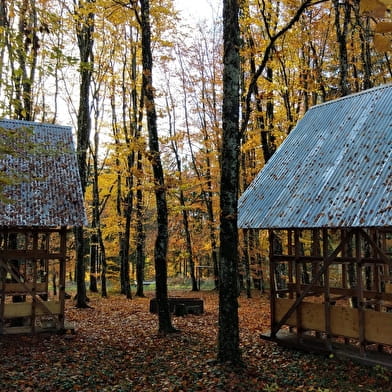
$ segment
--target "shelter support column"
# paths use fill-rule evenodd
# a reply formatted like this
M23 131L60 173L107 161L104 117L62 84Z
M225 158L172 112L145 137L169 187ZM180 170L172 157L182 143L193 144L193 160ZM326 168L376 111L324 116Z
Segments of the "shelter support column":
M360 351L361 355L365 355L365 349L366 345L365 338L365 320L364 307L363 284L363 279L362 272L363 268L361 260L362 259L361 254L361 238L360 233L357 229L355 232L355 245L357 272L357 287L358 309L359 336Z
M294 263L295 265L295 283L296 291L295 296L297 300L301 294L301 278L302 266L299 257L301 253L300 250L300 229L295 229L294 233L295 255ZM302 334L302 317L301 304L296 309L296 319L297 339L299 342Z
M327 264L328 254L328 230L325 228L322 229L323 243L323 262L325 266L324 281L324 302L325 322L326 344L328 349L330 350L332 349L331 336L332 338L331 329L331 312L330 289L329 264Z
M276 337L276 332L277 332L275 327L276 323L275 319L276 307L276 293L275 272L276 264L274 260L273 230L268 230L269 238L269 254L270 274L269 272L270 280L270 309L271 337L274 338Z
M65 310L65 291L66 269L66 244L67 232L66 227L62 227L60 231L60 257L59 261L60 265L59 277L60 281L59 288L60 313L59 318L60 330L65 330L65 316L64 318Z

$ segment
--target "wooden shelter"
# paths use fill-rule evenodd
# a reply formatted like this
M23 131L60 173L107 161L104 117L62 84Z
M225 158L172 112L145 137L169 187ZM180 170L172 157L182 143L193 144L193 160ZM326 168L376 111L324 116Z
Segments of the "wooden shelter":
M4 175L3 179L12 179L9 185L3 183L0 194L0 334L25 333L33 333L43 331L61 331L67 328L64 317L66 265L67 251L67 228L86 224L86 219L75 151L70 127L11 120L0 120L0 128L4 128L0 135L2 146L9 146L0 157L0 167Z
M313 107L304 116L240 198L238 224L240 228L265 229L269 231L269 249L271 305L271 332L267 337L277 342L311 350L319 350L365 359L370 363L392 364L390 359L380 359L380 349L387 347L391 352L392 344L392 175L392 86L386 85Z

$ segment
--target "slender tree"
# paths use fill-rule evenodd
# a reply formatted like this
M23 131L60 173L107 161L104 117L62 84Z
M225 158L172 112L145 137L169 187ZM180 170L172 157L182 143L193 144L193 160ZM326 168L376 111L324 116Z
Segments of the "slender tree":
M142 49L143 79L144 105L146 112L149 141L149 148L150 160L152 165L155 185L155 194L157 209L157 235L155 243L154 258L156 277L156 296L158 307L159 329L159 333L165 334L177 331L172 325L170 315L168 300L167 277L167 258L168 236L168 215L164 177L160 153L157 125L157 115L155 106L153 85L152 80L152 68L153 62L152 58L151 45L150 6L150 0L140 0L141 10L141 16L140 21L142 33Z
M348 30L349 25L351 16L351 4L347 1L333 0L333 4L335 13L335 25L339 51L339 69L340 77L339 86L340 94L343 96L348 95L351 91L348 79L348 52L347 48Z
M184 188L183 171L177 133L175 119L175 113L173 113L173 117L172 119L171 109L174 105L174 100L170 88L170 83L168 82L167 90L168 97L166 97L166 105L169 123L169 133L171 141L171 147L174 155L176 168L177 169L179 186L178 196L181 208L184 235L186 240L186 257L192 284L192 291L198 291L198 287L195 272L195 266L193 254L192 241L189 220L189 214L187 209L186 198ZM185 272L186 268L184 268Z
M95 0L82 0L78 1L74 0L77 39L80 56L80 84L79 107L77 118L77 156L83 194L85 193L88 178L87 157L91 128L90 99L90 90L93 67L93 46L94 14L88 8ZM85 258L86 250L84 238L84 231L83 227L77 227L74 229L75 233L77 265L76 267L77 293L77 307L82 308L88 307L87 303L85 277Z
M144 279L145 253L145 242L144 215L144 211L142 183L141 176L143 172L142 154L139 150L138 154L137 163L138 178L137 179L136 204L136 275L137 285L136 296L140 297L144 297L144 287L143 283Z
M221 210L220 217L220 248L219 275L220 279L219 288L219 323L218 346L218 360L222 362L230 362L234 364L241 362L241 356L239 346L239 336L238 303L237 299L238 293L238 248L237 207L239 167L239 148L240 144L239 129L239 91L240 69L240 36L238 16L239 12L238 0L223 0L223 31L224 43L223 62L224 66L223 75L223 103L222 118L223 124L221 170L220 205Z

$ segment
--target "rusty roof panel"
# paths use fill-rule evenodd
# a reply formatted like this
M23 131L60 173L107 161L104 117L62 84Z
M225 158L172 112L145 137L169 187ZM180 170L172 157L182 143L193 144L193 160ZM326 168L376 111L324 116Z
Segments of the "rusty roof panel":
M313 107L307 112L240 198L238 224L239 228L305 228L328 227L392 227L392 84L372 89Z
M17 184L5 186L2 192L3 200L0 200L0 226L42 226L46 227L69 226L79 226L87 224L77 162L72 135L72 131L70 127L15 120L0 120L0 127L7 129L15 129L23 136L22 128L31 129L31 136L27 136L26 142L34 148L25 148L30 153L0 156L0 166L7 174L17 173L18 179Z

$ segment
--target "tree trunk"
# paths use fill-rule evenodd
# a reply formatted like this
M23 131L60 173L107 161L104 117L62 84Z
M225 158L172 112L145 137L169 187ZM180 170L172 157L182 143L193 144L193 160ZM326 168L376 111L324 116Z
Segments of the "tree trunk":
M100 247L100 258L102 267L101 272L101 296L105 298L108 296L107 291L106 273L107 269L106 255L104 241L103 243L102 233L100 229L98 229L98 236Z
M120 264L121 286L121 293L125 295L128 300L132 298L130 283L129 256L130 244L131 224L131 216L133 199L132 190L128 190L125 203L126 205L124 210L125 218L125 226L124 231L120 239Z
M152 82L152 64L150 14L150 7L149 0L140 0L141 10L142 48L143 78L144 106L146 110L149 140L150 158L152 164L155 186L155 194L157 209L157 235L155 243L154 256L156 279L156 297L158 305L159 333L165 334L177 331L171 323L168 299L167 280L167 258L168 236L168 214L163 170L160 155L157 125L157 117L154 99L154 92Z
M77 286L76 303L76 307L81 308L88 308L87 301L86 293L85 276L85 265L84 260L85 250L84 235L84 231L83 227L79 227L75 227L74 232L76 247L76 255L77 259L76 264L76 282Z
M220 261L219 308L218 357L219 362L229 362L236 364L241 363L241 356L239 346L238 294L238 245L237 212L239 165L239 99L240 57L239 53L240 43L240 36L238 16L239 12L239 5L237 0L223 0L223 31L224 45L223 62L224 66L223 75L223 102L222 115L223 123L221 171L220 206Z
M372 67L371 46L370 48L371 38L371 26L370 28L371 19L369 16L365 16L360 14L360 0L356 0L353 5L353 9L355 14L356 20L357 25L360 27L359 32L361 43L361 58L363 70L363 89L368 89L373 87L372 76L373 72Z
M143 200L143 192L141 188L141 179L140 177L142 173L142 157L139 151L137 162L137 168L139 175L137 183L136 200L136 265L136 274L137 286L136 297L144 297L144 287L143 283L144 279L145 251L145 234L143 222L144 213Z
M351 6L348 1L344 1L343 3L339 0L333 0L333 4L335 11L335 26L338 44L339 54L340 87L341 96L347 96L350 92L350 88L348 80L348 63L347 40L347 35L349 22L350 20Z
M167 111L169 118L169 133L171 137L171 144L175 159L179 182L180 183L179 198L181 208L182 212L182 218L186 242L187 263L189 267L192 285L192 291L198 291L198 287L195 274L195 265L193 255L192 242L191 235L189 227L189 221L188 212L186 208L186 201L184 192L182 189L183 184L182 177L182 170L181 159L178 146L174 136L176 136L176 130L174 126L172 126L170 107L168 100L166 103ZM170 102L173 106L173 99L169 90ZM185 97L186 100L186 94Z
M98 291L97 281L98 259L99 255L98 248L99 250L98 243L98 237L96 232L94 232L90 237L90 243L91 241L90 248L90 281L89 288L90 292L92 292L97 293ZM96 226L91 229L96 230Z
M93 65L93 50L94 14L90 13L84 16L79 15L82 21L76 26L78 44L80 55L80 75L81 81L80 88L79 107L77 119L78 126L77 133L77 157L83 195L85 194L88 176L87 161L87 152L89 145L91 127L90 104L90 89ZM77 295L77 307L82 308L88 307L86 300L85 271L85 258L84 231L82 226L75 228L76 245ZM80 2L78 7L86 6ZM93 2L92 0L87 0L87 4ZM78 9L75 13L78 14Z

